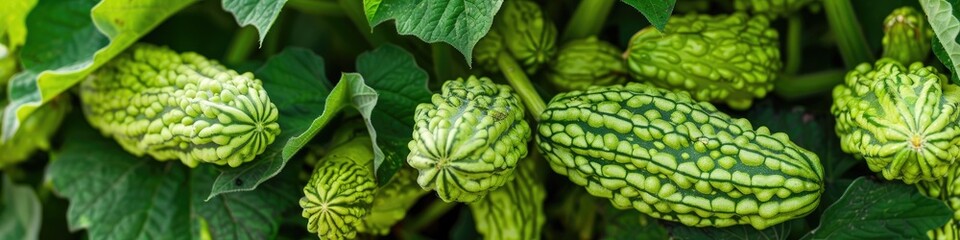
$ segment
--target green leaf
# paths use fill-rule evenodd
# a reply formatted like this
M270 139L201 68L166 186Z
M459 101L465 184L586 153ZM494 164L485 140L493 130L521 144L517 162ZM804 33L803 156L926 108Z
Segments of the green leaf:
M471 1L443 0L424 1L420 0L364 0L364 10L371 27L372 28L388 20L395 19L398 33L406 35L414 35L428 43L445 42L451 45L463 54L468 64L472 64L472 52L475 45L490 29L494 18L504 0Z
M854 181L839 200L824 211L820 219L820 225L804 238L817 239L927 239L926 231L945 225L953 215L953 211L941 201L923 196L915 187L897 182L874 182L864 177L860 177Z
M54 192L70 200L67 218L71 230L87 229L89 239L160 239L175 236L194 239L207 237L215 239L270 239L277 235L282 213L295 206L298 199L295 174L285 174L286 178L276 178L269 184L254 191L220 196L209 201L204 201L216 173L215 168L205 164L193 170L177 162L161 162L145 157L136 157L128 153L112 140L104 137L86 123L78 113L71 119L79 119L66 127L64 145L49 166L47 174L51 178Z
M361 54L357 59L357 70L363 77L368 85L377 91L379 98L377 105L373 109L371 120L373 128L376 132L375 142L384 155L375 159L378 181L385 184L392 176L406 161L409 150L407 143L412 140L412 136L414 121L413 117L418 104L429 102L432 95L427 87L428 77L426 71L417 66L413 55L396 46L390 45L386 45L370 52Z
M4 4L0 4L0 12L4 13L4 15L0 17L0 37L7 35L7 41L4 41L0 38L0 44L6 45L8 51L12 52L16 50L16 48L24 43L26 39L26 19L27 15L36 4L38 0L18 0L20 1L5 2ZM0 59L5 57L1 54L0 54Z
M602 239L610 240L629 239L668 239L667 233L663 226L660 225L657 220L639 212L633 209L621 210L615 208L609 204L605 204L607 207L604 217L602 227L603 234ZM713 238L716 239L723 239L721 238Z
M2 137L4 141L12 137L22 121L40 106L79 82L87 75L125 49L168 17L196 0L142 0L134 3L126 0L104 0L100 2L92 0L63 1L49 0L40 0L28 16L26 22L29 33L26 42L20 52L20 57L25 70L11 78L9 89L10 104L4 109Z
M4 175L2 189L0 189L0 239L20 239L29 240L38 238L41 224L42 212L41 205L31 186L15 184L11 181L8 175Z
M708 227L699 228L680 225L673 227L671 231L673 239L679 240L692 239L735 239L764 240L784 240L789 238L791 228L789 223L781 223L762 230L758 230L748 225L740 225L722 228Z
M224 168L214 183L208 199L224 193L253 190L262 183L280 173L286 163L344 108L353 107L359 110L365 116L369 116L377 100L377 92L364 84L359 74L344 74L338 84L331 89L330 82L326 79L323 64L323 59L306 49L292 48L284 51L268 60L264 66L257 70L255 75L263 81L263 85L271 100L277 107L280 113L279 122L282 132L271 145L253 161L236 168Z
M233 14L238 23L241 27L251 25L257 29L259 34L259 41L262 45L263 40L282 9L287 0L274 0L270 1L250 0L222 0L222 5L223 9Z
M621 0L625 3L640 11L653 26L660 31L663 31L673 10L677 0Z
M920 0L921 6L926 14L931 27L934 31L935 35L933 39L932 48L936 56L952 73L951 78L954 83L960 84L960 70L960 65L956 65L960 62L960 43L957 41L960 36L960 21L955 13L958 1L936 0Z

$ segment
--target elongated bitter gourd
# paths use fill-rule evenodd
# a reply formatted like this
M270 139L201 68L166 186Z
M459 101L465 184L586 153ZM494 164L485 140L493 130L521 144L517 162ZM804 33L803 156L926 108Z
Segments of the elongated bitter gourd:
M147 154L159 160L178 159L188 166L193 167L202 162L235 167L252 160L257 155L263 152L279 133L278 110L270 100L260 81L250 73L240 74L192 52L180 54L167 48L138 43L120 54L82 82L79 93L86 119L105 135L115 138L120 145L129 152L139 156Z
M474 53L477 62L484 69L493 72L500 72L496 62L500 54L509 54L523 66L528 74L533 74L544 64L551 60L556 53L556 45L557 31L556 26L545 17L542 10L535 2L527 0L513 0L504 2L499 13L495 16L493 25L487 35L477 43Z
M925 15L908 6L896 9L884 19L884 36L882 40L883 48L883 57L887 58L891 58L905 64L916 62L925 60L931 51L931 39L933 35L933 31L927 23Z
M750 17L743 13L736 13L728 16L688 15L671 17L664 31L660 32L651 26L640 31L632 37L626 54L628 69L635 79L665 88L689 92L695 100L725 103L734 109L746 109L751 106L753 98L762 98L773 89L773 81L777 78L781 68L778 34L769 24L768 18L761 16Z
M65 94L55 98L41 106L22 123L15 134L8 140L0 144L0 169L23 161L29 158L32 154L38 150L50 150L50 139L56 132L67 113L70 109L70 104L69 97ZM0 101L0 106L6 106L6 101ZM4 113L0 110L0 118L2 118Z
M451 80L444 83L441 93L433 95L431 102L418 105L414 116L415 122L412 141L407 145L411 151L407 158L408 164L419 171L417 182L423 189L435 190L441 199L448 202L473 202L503 185L511 178L518 161L527 155L527 143L530 138L530 129L524 117L524 108L518 97L508 86L494 83L489 78L477 78L472 76L466 79Z
M529 157L520 161L515 174L515 178L504 186L492 192L479 201L468 204L475 220L477 230L485 239L494 240L527 240L540 239L541 231L546 218L544 213L543 204L546 197L546 190L543 183L543 176L538 167L540 159L536 157ZM534 156L538 154L530 154Z
M843 84L834 87L831 110L837 121L836 132L841 139L842 150L865 160L872 171L881 173L888 180L901 179L908 184L924 180L935 180L947 174L948 167L960 156L960 125L957 120L960 116L960 87L946 83L947 78L932 67L925 67L919 62L906 66L895 60L884 58L874 64L864 63L848 73Z
M363 219L368 215L377 190L372 163L374 157L370 137L363 136L355 138L331 149L322 159L317 160L318 164L307 184L303 189L304 195L299 201L302 210L302 216L308 220L307 227L308 231L316 234L322 239L351 239L356 237L359 228L363 228ZM308 154L306 158L316 158L317 156Z
M539 147L555 172L566 176L575 183L585 187L592 195L609 199L615 207L623 209L632 208L656 218L680 222L689 226L710 226L721 227L747 223L760 229L808 214L817 207L823 188L823 170L817 156L791 142L786 134L769 132L766 127L753 128L748 120L731 118L708 103L695 101L687 93L670 91L645 84L630 83L624 86L613 86L558 94L549 103L546 111L541 114L536 140Z
M367 215L363 220L363 224L359 226L358 231L362 233L369 233L379 235L385 235L390 232L390 228L405 217L407 212L417 201L422 196L429 192L424 190L416 183L417 174L415 169L407 167L403 167L392 177L390 182L378 188L371 209Z
M950 166L947 175L934 181L920 181L916 185L920 192L929 197L943 200L950 208L954 210L954 215L946 224L939 228L928 231L928 238L936 240L945 240L960 239L960 165L955 164Z
M550 62L546 78L561 91L584 90L592 86L604 86L624 83L628 74L623 60L620 56L622 52L614 46L595 37L575 40L564 45L560 50L556 58Z

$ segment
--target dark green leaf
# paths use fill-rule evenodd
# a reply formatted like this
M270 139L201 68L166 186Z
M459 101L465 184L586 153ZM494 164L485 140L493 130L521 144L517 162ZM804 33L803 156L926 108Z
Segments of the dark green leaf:
M955 12L960 7L956 1L938 0L920 0L922 7L935 34L932 45L933 50L938 59L953 73L951 77L956 82L960 77L960 72L956 71L960 68L955 64L960 63L960 43L957 41L960 36L960 20Z
M678 225L671 229L673 239L681 240L710 239L733 239L756 240L785 240L790 234L791 227L789 223L781 223L762 230L758 230L748 225L739 225L721 228L709 227L703 227L701 228Z
M41 225L42 211L41 205L36 195L30 186L16 184L11 181L8 174L3 176L2 190L0 188L0 239L23 240L37 239Z
M627 239L667 239L667 231L659 224L657 220L639 212L633 209L621 210L615 208L604 201L607 208L604 217L602 226L603 234L602 239L612 240Z
M953 215L953 211L941 201L923 196L914 186L891 182L875 182L864 177L861 177L854 181L840 199L824 211L820 218L820 225L804 238L821 239L916 239L927 238L926 232L930 230L944 225Z
M222 5L225 10L232 13L240 26L252 25L256 28L259 34L259 40L261 43L279 14L287 0L272 0L268 1L252 0L222 0Z
M666 25L676 3L676 0L621 0L625 3L635 8L642 13L651 24L660 31L663 31Z

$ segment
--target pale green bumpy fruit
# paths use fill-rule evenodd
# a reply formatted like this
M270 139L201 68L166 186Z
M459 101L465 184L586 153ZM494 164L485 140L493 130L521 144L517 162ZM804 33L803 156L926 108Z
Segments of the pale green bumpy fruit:
M556 53L556 46L557 30L555 25L546 18L538 5L530 0L513 0L504 2L494 21L493 25L487 35L478 42L474 52L475 58L479 65L486 70L493 72L498 72L497 59L500 54L509 54L523 66L528 74L533 74L544 64L551 60Z
M887 58L891 58L905 64L909 64L914 62L923 61L927 58L931 50L931 39L933 35L933 31L928 25L924 14L915 10L911 7L903 7L895 10L884 19L884 36L882 40L883 48L883 57Z
M738 11L749 11L756 14L765 14L769 16L786 16L790 15L811 3L817 2L814 0L734 0L734 8Z
M487 240L527 240L540 239L542 228L546 218L544 213L543 204L546 197L546 190L543 184L543 175L538 170L539 158L530 157L522 160L516 171L514 179L502 187L492 192L479 201L468 204L475 219L477 230Z
M954 211L953 218L948 221L944 226L929 231L927 234L930 239L939 240L945 240L960 239L960 210L960 165L951 165L947 175L935 181L923 181L916 184L921 193L929 197L939 199L945 201Z
M358 231L362 233L370 233L378 235L385 235L389 233L392 226L404 218L407 212L417 201L422 196L429 192L424 190L416 183L416 170L408 167L402 167L391 179L391 181L378 189L371 207L369 213L363 220L363 224L358 227Z
M837 86L833 92L834 101L830 110L837 119L836 132L841 139L842 150L866 160L870 169L875 172L880 172L887 180L900 179L907 183L935 180L947 174L948 167L960 156L960 127L958 123L960 102L960 87L945 83L948 79L932 67L926 67L917 62L907 67L894 60L885 58L877 61L875 65L864 63L848 73L843 84Z
M70 104L69 97L65 96L59 96L48 102L43 105L30 115L27 118L20 126L12 138L0 144L0 169L20 162L29 158L31 154L38 150L50 150L50 144L49 140L56 132L65 116L70 109ZM6 101L1 102L0 107L5 106ZM3 117L3 111L0 111L0 117Z
M547 79L561 91L584 90L592 86L604 86L624 83L628 74L623 60L620 56L622 51L609 43L599 40L595 36L586 39L574 40L564 45L557 56L550 64Z
M178 159L188 166L193 167L202 162L235 167L252 160L270 144L280 132L278 122L278 110L270 100L260 81L250 73L240 74L193 52L179 54L167 48L143 44L138 44L120 54L82 82L79 92L86 118L105 135L113 137L129 152L139 156L149 154L158 160Z
M707 226L722 227L747 223L760 230L805 215L817 208L823 188L823 170L817 155L792 143L784 133L772 133L765 127L753 128L746 119L735 119L719 111L710 103L693 101L687 93L670 91L645 84L630 83L624 86L614 86L562 93L553 98L541 116L536 141L553 170L587 189L592 195L609 199L614 206L621 209L633 208L653 217L699 227Z
M487 78L477 78L472 76L465 80L461 79L448 81L443 85L441 94L433 94L431 103L422 103L416 108L413 140L407 145L411 151L407 158L408 164L419 171L417 182L426 190L435 190L441 199L448 202L473 202L485 196L488 192L496 189L508 182L511 178L518 161L527 155L527 143L530 138L530 129L524 117L524 108L519 99L508 86L494 83Z
M321 159L317 160L318 164L303 191L305 195L299 200L299 204L303 210L302 216L308 219L307 228L309 232L316 233L322 239L350 239L355 238L358 231L363 226L363 220L369 212L377 190L376 182L371 162L374 158L370 137L358 137L334 148ZM315 158L315 155L307 155L307 158Z
M638 80L651 83L659 87L689 92L696 100L725 103L734 109L741 110L750 108L753 98L762 98L773 89L773 81L777 78L782 66L777 32L769 26L769 20L762 16L749 17L742 12L727 16L688 15L671 17L663 33L652 27L645 28L633 36L627 51L627 65L632 76Z

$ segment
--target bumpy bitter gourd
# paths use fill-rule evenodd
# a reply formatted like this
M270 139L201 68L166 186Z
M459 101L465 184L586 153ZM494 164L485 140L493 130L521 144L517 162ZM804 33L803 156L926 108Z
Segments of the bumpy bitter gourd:
M49 139L55 134L65 116L70 109L70 104L69 97L65 95L59 96L39 107L36 111L29 115L20 126L17 131L11 138L0 144L0 169L18 163L27 159L37 150L50 150L50 143ZM6 101L0 101L0 106L6 106ZM4 113L0 110L0 118L2 118Z
M82 82L79 92L86 118L105 135L115 138L121 146L129 152L139 156L147 154L159 160L178 159L188 166L193 167L202 162L235 167L252 160L257 155L263 152L279 133L278 110L270 100L260 81L250 73L240 74L193 52L179 54L167 48L138 43L120 54Z
M848 73L844 83L834 88L831 111L837 120L835 131L841 139L842 150L864 159L872 171L881 173L888 180L901 179L908 184L924 180L935 180L947 174L948 167L960 156L960 125L957 120L960 116L960 87L946 83L947 78L932 67L925 67L920 61L906 66L895 60L886 58L878 60L874 65L865 62Z
M905 64L924 61L928 56L931 51L931 39L933 35L933 31L927 23L925 15L908 6L896 9L884 19L884 36L882 40L883 48L883 57L887 58L891 58Z
M566 176L575 183L585 187L592 195L609 199L614 206L621 209L632 208L656 218L679 222L689 226L710 226L721 227L748 223L759 230L807 214L817 208L823 188L823 170L817 156L791 142L785 133L772 133L765 127L753 128L748 120L731 118L708 103L695 101L686 92L674 92L645 84L630 83L624 86L614 86L562 93L553 98L541 116L536 139L539 147L555 172Z
M467 79L458 79L445 82L441 93L433 95L431 102L418 105L414 116L415 122L412 141L407 145L411 151L407 158L408 164L419 171L417 182L425 189L435 190L441 199L448 202L472 202L477 200L508 182L511 178L518 161L527 155L527 143L530 138L530 129L524 117L524 108L519 99L509 86L493 83L490 79L471 76Z
M951 165L947 175L934 181L921 181L916 184L919 191L928 197L940 199L947 203L950 208L954 210L954 215L946 224L939 228L928 231L927 235L930 239L937 240L950 240L960 238L960 165Z
M728 16L688 15L671 17L662 33L651 27L645 28L632 37L626 54L628 69L635 79L661 87L689 92L696 100L727 103L731 108L740 110L750 108L753 98L762 98L773 89L773 83L782 67L777 32L769 26L769 19L763 16L750 17L743 13L736 13Z
M318 164L303 191L305 195L299 200L299 204L303 210L302 216L308 219L307 228L309 232L316 233L322 239L354 239L359 229L363 228L363 219L368 215L377 190L372 163L374 157L370 137L363 136L355 138L333 148L321 159L317 160ZM316 154L311 153L305 157L309 158L317 158Z
M504 186L492 192L479 201L468 204L475 219L477 230L485 239L494 240L505 240L509 239L522 240L540 239L541 231L546 218L544 213L543 204L546 197L546 190L543 183L543 175L538 171L539 157L528 157L520 162L515 172L515 178ZM531 156L537 156L537 154L531 154Z
M422 196L429 192L424 190L416 183L417 174L415 170L409 167L403 167L392 177L390 182L378 188L369 212L363 220L363 224L358 227L358 231L362 233L370 233L378 235L384 235L388 234L392 226L404 218L407 212L417 201Z
M623 60L620 56L622 52L613 45L593 37L570 41L561 48L556 58L550 62L546 78L561 91L584 90L592 86L604 86L624 83L628 74Z
M504 2L494 21L493 25L486 36L478 42L474 51L475 58L479 65L486 70L493 72L499 72L499 67L496 63L500 54L509 54L523 66L528 74L533 74L544 64L551 60L556 53L556 45L557 31L556 26L545 17L541 9L535 2L527 0L513 0Z

